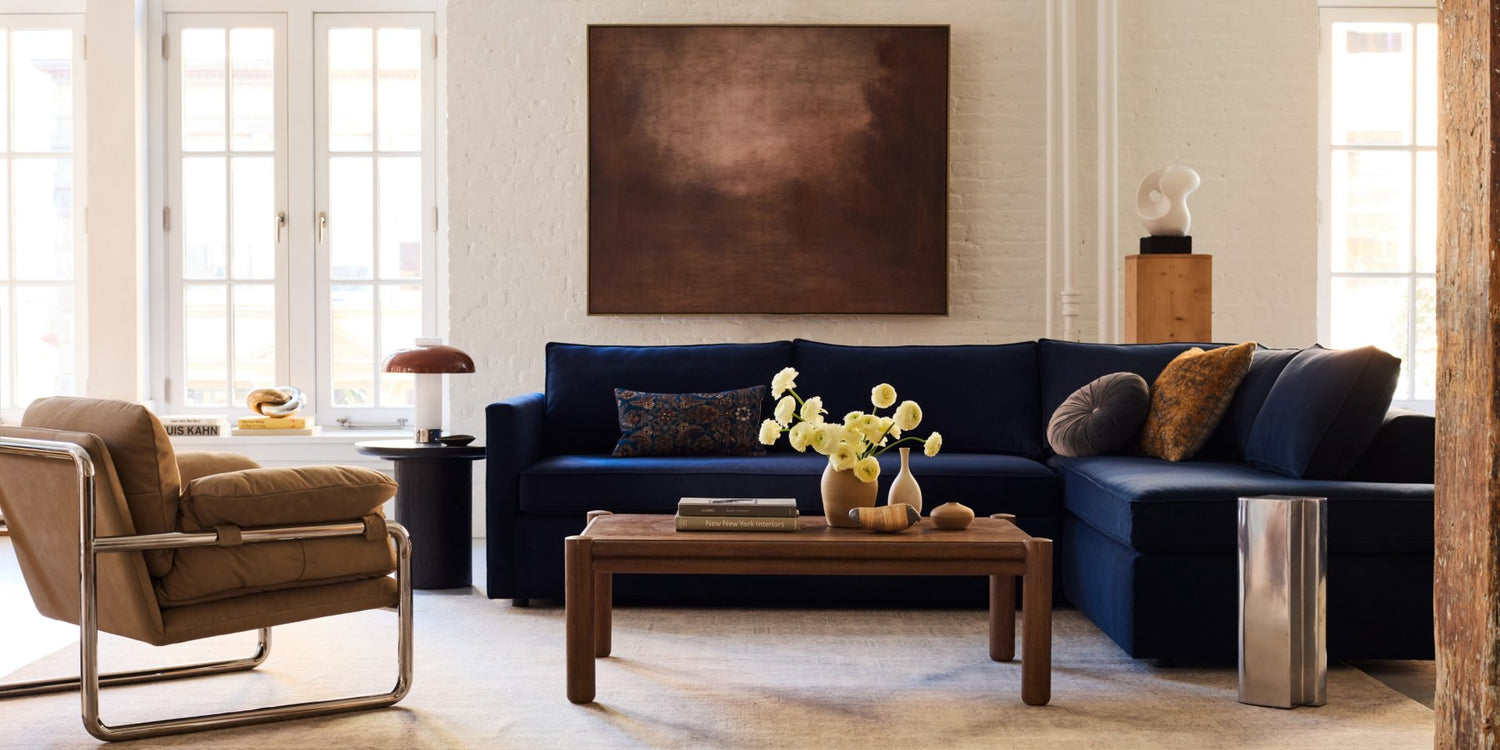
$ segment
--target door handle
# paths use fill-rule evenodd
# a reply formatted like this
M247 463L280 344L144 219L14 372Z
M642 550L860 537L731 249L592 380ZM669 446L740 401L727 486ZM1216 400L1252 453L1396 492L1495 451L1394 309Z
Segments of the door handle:
M317 229L318 243L323 244L326 237L328 220L326 212L319 212L317 219Z
M274 222L274 244L278 244L281 242L282 232L286 224L286 215L284 211L276 214Z

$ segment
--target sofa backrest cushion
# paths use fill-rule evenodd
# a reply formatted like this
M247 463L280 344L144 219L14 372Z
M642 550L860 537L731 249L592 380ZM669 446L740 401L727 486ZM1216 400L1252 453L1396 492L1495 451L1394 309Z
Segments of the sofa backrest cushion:
M620 436L615 388L657 393L697 393L726 391L769 383L776 372L792 363L792 344L789 340L756 344L720 344L673 346L599 346L549 342L546 348L546 412L543 431L543 451L544 455L573 454L610 454ZM771 405L768 398L762 413L769 417Z
M1133 372L1151 384L1171 360L1195 346L1209 349L1220 345L1183 342L1155 344L1101 344L1042 339L1037 342L1037 358L1040 375L1041 410L1037 424L1033 428L1039 436L1045 434L1047 425L1053 414L1068 396L1082 386L1106 374L1117 372Z
M1293 349L1257 349L1253 356L1250 369L1239 385L1219 426L1199 453L1200 457L1239 461L1243 460L1253 425L1276 379L1300 350Z
M799 339L795 341L794 364L799 373L796 390L802 397L821 396L830 420L839 422L848 411L872 411L871 389L882 382L894 386L900 401L911 400L920 403L924 417L914 434L924 437L935 430L943 434L943 451L1016 454L1036 457L1043 454L1041 435L1035 427L1039 419L1035 350L1034 342L991 345L914 346L846 346Z
M1313 479L1341 479L1356 465L1382 425L1395 389L1400 369L1400 359L1369 346L1356 349L1332 350L1315 347L1297 353L1278 376L1256 418L1246 448L1245 461L1254 467L1294 477Z

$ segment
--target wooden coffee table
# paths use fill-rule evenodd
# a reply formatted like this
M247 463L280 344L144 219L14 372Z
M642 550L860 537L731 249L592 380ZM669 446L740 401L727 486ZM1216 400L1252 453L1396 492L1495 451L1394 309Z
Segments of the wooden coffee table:
M964 531L938 531L927 518L920 525L897 534L878 534L864 530L827 527L822 516L803 517L799 532L677 532L671 515L631 515L592 511L583 533L566 539L566 624L567 696L574 703L591 703L595 696L595 658L610 655L613 573L828 574L989 575L989 657L996 661L1010 661L1015 655L1015 577L1024 575L1023 608L1022 700L1028 705L1045 705L1050 701L1052 557L1051 539L1033 538L1015 526L1009 513L977 519Z

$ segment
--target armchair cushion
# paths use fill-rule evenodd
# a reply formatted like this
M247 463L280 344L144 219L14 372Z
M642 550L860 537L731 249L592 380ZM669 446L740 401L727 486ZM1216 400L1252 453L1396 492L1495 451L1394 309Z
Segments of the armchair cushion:
M334 466L310 466L293 468L249 469L201 477L188 484L182 500L182 516L185 526L190 523L201 530L222 524L248 527L352 521L378 508L395 494L396 482L380 472L358 467Z
M196 451L177 454L178 469L184 485L196 479L210 475L250 469L260 468L260 464L247 456L231 452L215 451Z

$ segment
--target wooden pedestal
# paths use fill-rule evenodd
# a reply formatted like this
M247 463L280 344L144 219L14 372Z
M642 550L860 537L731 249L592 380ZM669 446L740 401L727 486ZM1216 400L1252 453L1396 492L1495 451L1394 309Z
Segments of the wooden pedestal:
M1199 254L1154 254L1150 255L1130 255L1125 257L1125 308L1124 341L1128 343L1143 343L1177 341L1206 342L1212 339L1212 256Z

